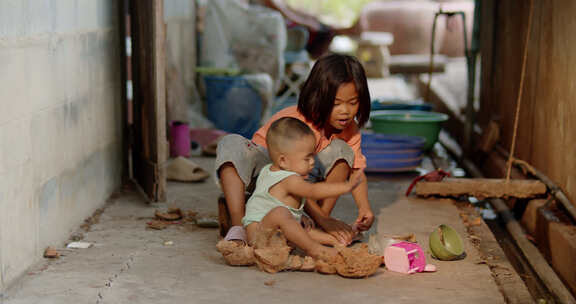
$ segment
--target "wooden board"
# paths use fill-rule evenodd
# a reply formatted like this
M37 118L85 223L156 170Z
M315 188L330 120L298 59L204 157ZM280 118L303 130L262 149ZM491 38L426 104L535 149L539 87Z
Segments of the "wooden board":
M502 128L501 144L509 151L512 139L514 117L520 77L521 63L525 33L529 30L531 35L529 42L523 97L520 112L515 156L526 161L542 172L562 188L572 203L576 205L576 159L574 155L576 148L576 104L573 99L576 94L574 83L576 76L576 58L573 54L576 49L576 40L571 38L576 30L576 1L534 1L532 27L527 30L527 25L530 1L517 0L503 1L488 0L483 21L489 20L490 27L483 27L482 49L483 71L480 108L478 118L481 125L496 119ZM494 177L501 177L494 173L484 172Z
M430 67L430 55L423 55L418 54L414 55L398 55L390 56L389 69L391 74L424 74L429 73ZM446 57L442 55L435 55L433 65L432 73L444 73L446 66Z
M572 291L572 292L576 294L576 276L574 272L576 268L576 259L574 258L576 255L576 227L572 225L568 225L563 223L551 223L549 230L550 247L552 264L554 268Z
M535 180L510 180L508 184L501 179L478 179L456 178L447 178L440 182L420 182L415 187L415 193L420 196L428 196L435 195L449 197L456 197L465 195L472 196L479 198L501 198L508 197L527 198L545 194L546 192L546 186L542 182Z
M164 201L166 196L165 191L166 186L165 165L167 158L167 153L165 89L165 38L163 16L163 0L145 0L141 1L131 0L130 4L132 44L132 63L134 98L133 102L134 116L132 157L134 162L134 177L151 201Z

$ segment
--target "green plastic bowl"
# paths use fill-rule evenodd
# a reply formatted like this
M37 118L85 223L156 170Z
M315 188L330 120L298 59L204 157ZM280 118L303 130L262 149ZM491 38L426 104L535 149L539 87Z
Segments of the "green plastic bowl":
M462 240L459 235L454 229L447 225L441 225L433 231L430 235L429 240L429 245L432 255L436 258L440 260L448 261L458 259L463 255L464 251L463 244Z
M423 149L430 150L438 140L438 135L441 128L441 123L448 120L448 116L442 113L422 111L388 110L382 111L372 111L370 117L373 132L392 135L399 135L420 136L425 138L426 142Z

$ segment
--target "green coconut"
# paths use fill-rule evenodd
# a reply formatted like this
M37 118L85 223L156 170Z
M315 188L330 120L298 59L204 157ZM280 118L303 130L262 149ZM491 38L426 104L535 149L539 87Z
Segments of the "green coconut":
M454 260L459 258L463 255L464 251L463 244L462 240L459 235L454 229L447 225L442 224L431 233L429 239L429 246L433 256L437 259L447 261Z

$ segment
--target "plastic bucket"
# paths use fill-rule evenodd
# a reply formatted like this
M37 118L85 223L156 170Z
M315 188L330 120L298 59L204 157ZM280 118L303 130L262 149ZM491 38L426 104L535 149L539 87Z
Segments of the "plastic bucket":
M255 89L241 76L225 76L205 75L204 79L206 90L206 106L208 119L213 122L216 128L223 130L227 132L239 134L250 139L259 127L263 109L263 102L261 97Z
M441 123L449 119L446 114L434 112L416 111L390 110L386 111L375 111L371 112L370 119L373 131L382 134L420 136L425 138L426 142L423 148L425 150L431 149L437 141L439 132L441 128Z
M191 145L189 127L187 124L177 121L173 121L170 126L170 156L175 157L179 156L188 157L190 156L190 149Z

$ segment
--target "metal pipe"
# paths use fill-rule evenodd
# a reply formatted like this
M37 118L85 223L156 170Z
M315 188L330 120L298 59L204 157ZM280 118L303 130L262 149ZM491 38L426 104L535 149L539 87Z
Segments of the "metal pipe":
M436 24L438 16L439 16L443 13L441 9L440 8L439 12L436 12L434 18L432 28L431 38L430 53L430 59L428 76L425 97L424 101L429 102L430 100L430 89L432 77L432 75L434 67L434 58L435 52L434 48L435 40Z
M464 129L464 148L465 154L471 153L473 129L475 119L474 102L476 67L476 60L478 53L477 39L473 36L473 44L471 48L468 47L468 42L466 20L465 12L461 11L443 11L441 7L435 14L433 22L430 50L430 62L425 97L425 102L430 100L430 89L434 67L436 23L439 16L443 15L449 18L458 15L461 17L463 26L464 55L466 59L467 69L467 97L465 111L466 119ZM477 20L480 8L475 6L475 11L474 34L478 34L479 21Z
M523 161L517 159L513 162L518 168L523 168L545 184L548 188L557 201L561 203L561 204L571 217L576 222L576 209L562 190L562 189L549 178L540 171L527 163ZM507 159L509 158L509 152L505 150L500 146L496 146L496 151L500 154Z

